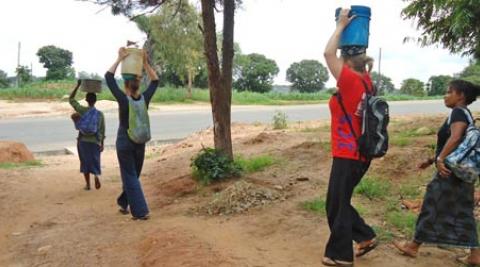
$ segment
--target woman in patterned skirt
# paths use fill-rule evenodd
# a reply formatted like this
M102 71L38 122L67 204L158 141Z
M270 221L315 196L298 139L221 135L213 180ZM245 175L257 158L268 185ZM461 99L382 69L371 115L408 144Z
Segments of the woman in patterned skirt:
M435 162L437 170L432 181L428 184L424 198L421 211L417 220L414 240L407 242L394 242L395 247L407 256L415 257L422 243L470 249L470 256L457 259L467 265L480 266L480 252L474 215L474 184L465 182L453 174L445 165L445 159L461 142L472 116L467 106L474 102L480 93L480 87L476 86L469 82L461 80L452 80L444 97L445 106L452 109L450 116L443 124L437 134L437 145L435 158L431 158L420 164L419 168L424 169Z

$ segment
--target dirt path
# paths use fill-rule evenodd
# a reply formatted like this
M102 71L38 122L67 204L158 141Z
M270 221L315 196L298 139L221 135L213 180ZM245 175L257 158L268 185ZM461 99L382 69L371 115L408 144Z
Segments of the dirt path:
M319 266L329 232L325 217L310 214L298 206L301 202L325 194L330 164L329 154L318 147L318 141L328 137L298 132L264 131L264 126L235 125L234 138L236 151L246 155L270 153L286 159L283 163L243 178L253 183L281 189L286 196L285 200L252 209L244 214L229 216L207 216L195 214L195 208L209 202L217 191L221 190L233 182L202 188L197 187L189 175L190 158L203 144L209 146L210 132L199 133L180 143L148 151L142 180L153 218L147 221L132 221L129 216L119 215L114 201L121 187L115 151L105 151L102 156L103 184L101 190L84 191L82 178L78 170L78 159L74 156L53 156L42 158L43 167L7 170L0 169L0 208L2 212L0 219L0 266L232 266ZM421 267L442 266L454 266L454 253L434 248L423 249L418 259L408 259L395 253L389 244L383 244L379 248L356 262L356 266L417 266ZM297 177L307 177L309 181L297 182Z

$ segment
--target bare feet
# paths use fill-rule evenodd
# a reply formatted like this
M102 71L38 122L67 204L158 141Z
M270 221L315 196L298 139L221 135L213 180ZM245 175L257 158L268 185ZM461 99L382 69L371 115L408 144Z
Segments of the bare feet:
M480 267L480 259L476 258L471 255L469 256L458 257L456 258L457 262L458 262L466 266L473 267Z
M95 187L97 190L101 188L101 184L98 176L95 176Z
M416 257L418 252L419 244L418 244L414 242L405 242L393 241L393 244L403 255L408 256L414 258Z

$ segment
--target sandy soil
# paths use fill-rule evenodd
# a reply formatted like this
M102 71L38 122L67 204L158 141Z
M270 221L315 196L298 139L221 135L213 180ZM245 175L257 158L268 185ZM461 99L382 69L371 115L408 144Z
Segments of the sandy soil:
M166 146L149 148L142 177L144 189L151 211L151 219L147 221L132 221L129 216L118 214L115 200L121 186L115 151L107 150L102 154L103 185L100 190L84 191L77 157L72 155L42 157L42 167L0 169L0 266L227 266L320 266L325 244L329 234L326 218L306 211L299 206L303 201L325 196L331 161L330 155L323 145L329 141L328 131L307 131L314 128L329 129L324 121L291 125L288 131L275 131L264 125L235 124L232 129L235 153L246 155L268 154L282 159L281 164L277 164L263 171L248 175L240 179L281 193L285 196L284 200L272 202L237 215L219 216L209 216L198 214L196 210L212 200L216 194L236 181L230 181L205 187L197 185L190 175L190 159L203 145L210 146L213 138L210 130L196 133L179 143ZM423 248L418 259L406 258L395 252L389 243L385 243L364 257L356 259L356 266L390 266L407 267L456 266L454 259L457 251L449 251L436 248ZM387 165L400 176L413 169L412 164L423 152L416 151L406 152L401 167L390 164L401 153L393 149L390 157L375 163L373 169ZM380 223L374 215L365 218L369 223Z

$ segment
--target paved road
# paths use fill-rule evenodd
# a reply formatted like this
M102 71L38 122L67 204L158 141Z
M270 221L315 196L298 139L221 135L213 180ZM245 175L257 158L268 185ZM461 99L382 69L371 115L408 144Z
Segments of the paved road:
M0 140L13 140L25 143L30 150L36 152L62 149L66 147L74 147L76 132L71 121L68 117L49 117L47 118L28 118L0 120ZM152 140L166 140L183 138L194 132L207 128L212 125L211 112L209 107L192 107L192 110L151 112ZM250 123L255 122L270 123L275 111L279 110L286 113L289 121L329 119L328 104L316 104L314 105L280 106L236 106L232 108L232 121ZM391 116L411 115L448 114L448 109L444 107L442 99L433 101L412 101L390 102ZM107 126L106 133L106 145L114 145L118 124L117 113L114 111L105 113ZM480 103L477 102L471 105L472 111L480 111Z

